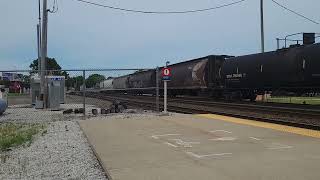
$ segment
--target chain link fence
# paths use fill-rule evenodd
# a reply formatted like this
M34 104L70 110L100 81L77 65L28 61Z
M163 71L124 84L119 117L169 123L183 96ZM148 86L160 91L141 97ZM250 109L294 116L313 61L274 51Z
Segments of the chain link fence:
M46 96L41 95L40 78L37 72L28 70L0 71L0 111L4 101L7 110L2 114L0 113L0 179L46 179L50 177L54 179L104 179L105 175L96 158L92 152L87 140L78 124L78 120L93 118L103 119L111 114L120 113L119 118L138 117L148 116L149 113L139 113L147 109L155 110L159 89L157 85L158 74L156 69L142 69L96 69L62 70L51 70L46 72L45 84ZM46 98L47 108L43 108L42 100ZM137 114L127 114L137 112Z
M63 70L50 70L46 71L46 77L43 84L46 85L41 88L40 84L41 78L36 71L26 70L0 71L0 99L4 100L7 104L6 112L1 116L11 120L41 121L44 113L48 121L65 119L69 113L81 117L95 116L99 114L119 113L131 108L137 108L154 110L159 111L159 74L158 69L148 69L142 68L140 69L85 69ZM42 89L47 93L42 93ZM43 106L47 107L43 109Z

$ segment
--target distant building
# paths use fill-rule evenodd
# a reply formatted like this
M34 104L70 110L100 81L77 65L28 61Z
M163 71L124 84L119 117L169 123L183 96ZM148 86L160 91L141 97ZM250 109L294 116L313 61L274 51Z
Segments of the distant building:
M12 81L21 82L23 81L23 74L13 73L4 73L3 71L2 76L2 80Z

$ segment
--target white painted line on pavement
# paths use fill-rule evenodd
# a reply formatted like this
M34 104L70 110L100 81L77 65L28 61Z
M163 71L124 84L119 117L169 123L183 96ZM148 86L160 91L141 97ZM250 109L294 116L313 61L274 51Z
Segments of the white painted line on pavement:
M186 152L187 154L200 159L200 158L209 157L215 157L228 155L232 155L232 153L218 153L214 154L200 155L196 154L192 152Z
M269 148L267 149L272 150L285 149L289 149L294 147L290 146L285 146L283 147L277 147Z
M251 139L255 140L260 141L261 139L254 137L248 137Z
M200 142L190 142L184 141L180 139L169 139L175 141L175 143L184 147L192 147L192 144L200 144Z
M171 143L167 142L163 143L166 144L169 146L177 148L178 146L175 145Z
M238 138L232 137L223 137L219 138L210 139L208 140L215 141L233 141L237 139Z
M224 130L211 130L213 131L208 131L212 133L217 132L222 132L231 134L232 132Z
M219 156L232 155L232 153L221 153L217 154L213 154L203 155L199 156L202 158L202 157L206 157Z
M151 137L155 139L159 139L159 137L172 136L178 136L182 134L162 134L160 135L152 135Z
M192 142L184 141L180 139L169 139L175 141L176 141L176 143L181 145L186 144L200 144L200 142Z
M188 154L192 156L197 158L201 158L202 157L192 152L185 152Z
M285 149L289 149L294 147L292 146L291 146L283 144L278 143L274 143L272 144L277 146L273 147L270 147L266 149L272 150Z

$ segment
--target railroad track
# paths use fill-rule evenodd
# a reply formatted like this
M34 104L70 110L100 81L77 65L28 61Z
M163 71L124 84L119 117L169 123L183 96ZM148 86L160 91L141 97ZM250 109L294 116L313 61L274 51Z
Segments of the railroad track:
M194 98L190 99L174 98L168 98L168 109L173 112L185 113L190 114L196 114L210 113L255 120L280 124L304 128L312 129L316 130L320 130L320 110L316 109L309 109L288 107L280 106L281 107L266 105L268 106L262 105L239 103L214 102L201 99L202 100L197 100ZM155 110L156 108L155 97L141 96L119 95L111 95L100 93L95 92L91 92L86 94L86 96L103 100L112 101L116 100L124 102L131 107L137 107L145 109ZM82 95L82 93L77 93L74 95ZM161 100L160 102L160 106L163 105Z

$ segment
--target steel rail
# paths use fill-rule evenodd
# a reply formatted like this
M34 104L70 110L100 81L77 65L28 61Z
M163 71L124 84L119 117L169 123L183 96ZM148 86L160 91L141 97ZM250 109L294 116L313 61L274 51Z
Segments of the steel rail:
M295 112L295 108L290 109L294 111L288 113L288 109L282 108L275 110L268 110L269 106L256 107L253 105L247 106L247 107L242 104L234 104L228 105L228 103L211 103L211 105L216 105L215 107L209 106L206 101L196 101L196 102L189 100L171 101L168 105L169 111L190 114L198 113L196 114L210 113L229 116L248 119L284 125L317 130L320 130L320 121L317 125L315 124L299 122L299 120L295 119L292 121L284 120L287 118L282 118L278 115L288 114L297 115L304 117L317 117L320 119L320 113L316 114L311 114ZM156 106L154 98L143 98L139 95L136 99L133 96L125 97L118 96L113 94L112 96L104 94L98 93L88 93L87 97L97 98L102 100L113 101L118 100L127 103L128 106L144 108L154 110ZM228 111L221 111L221 108L232 109L232 112ZM259 111L259 113L253 115L248 112ZM277 117L265 117L266 114L275 116ZM248 111L239 113L239 109L242 110ZM73 93L76 95L83 95L80 93ZM269 114L270 112L279 114Z

